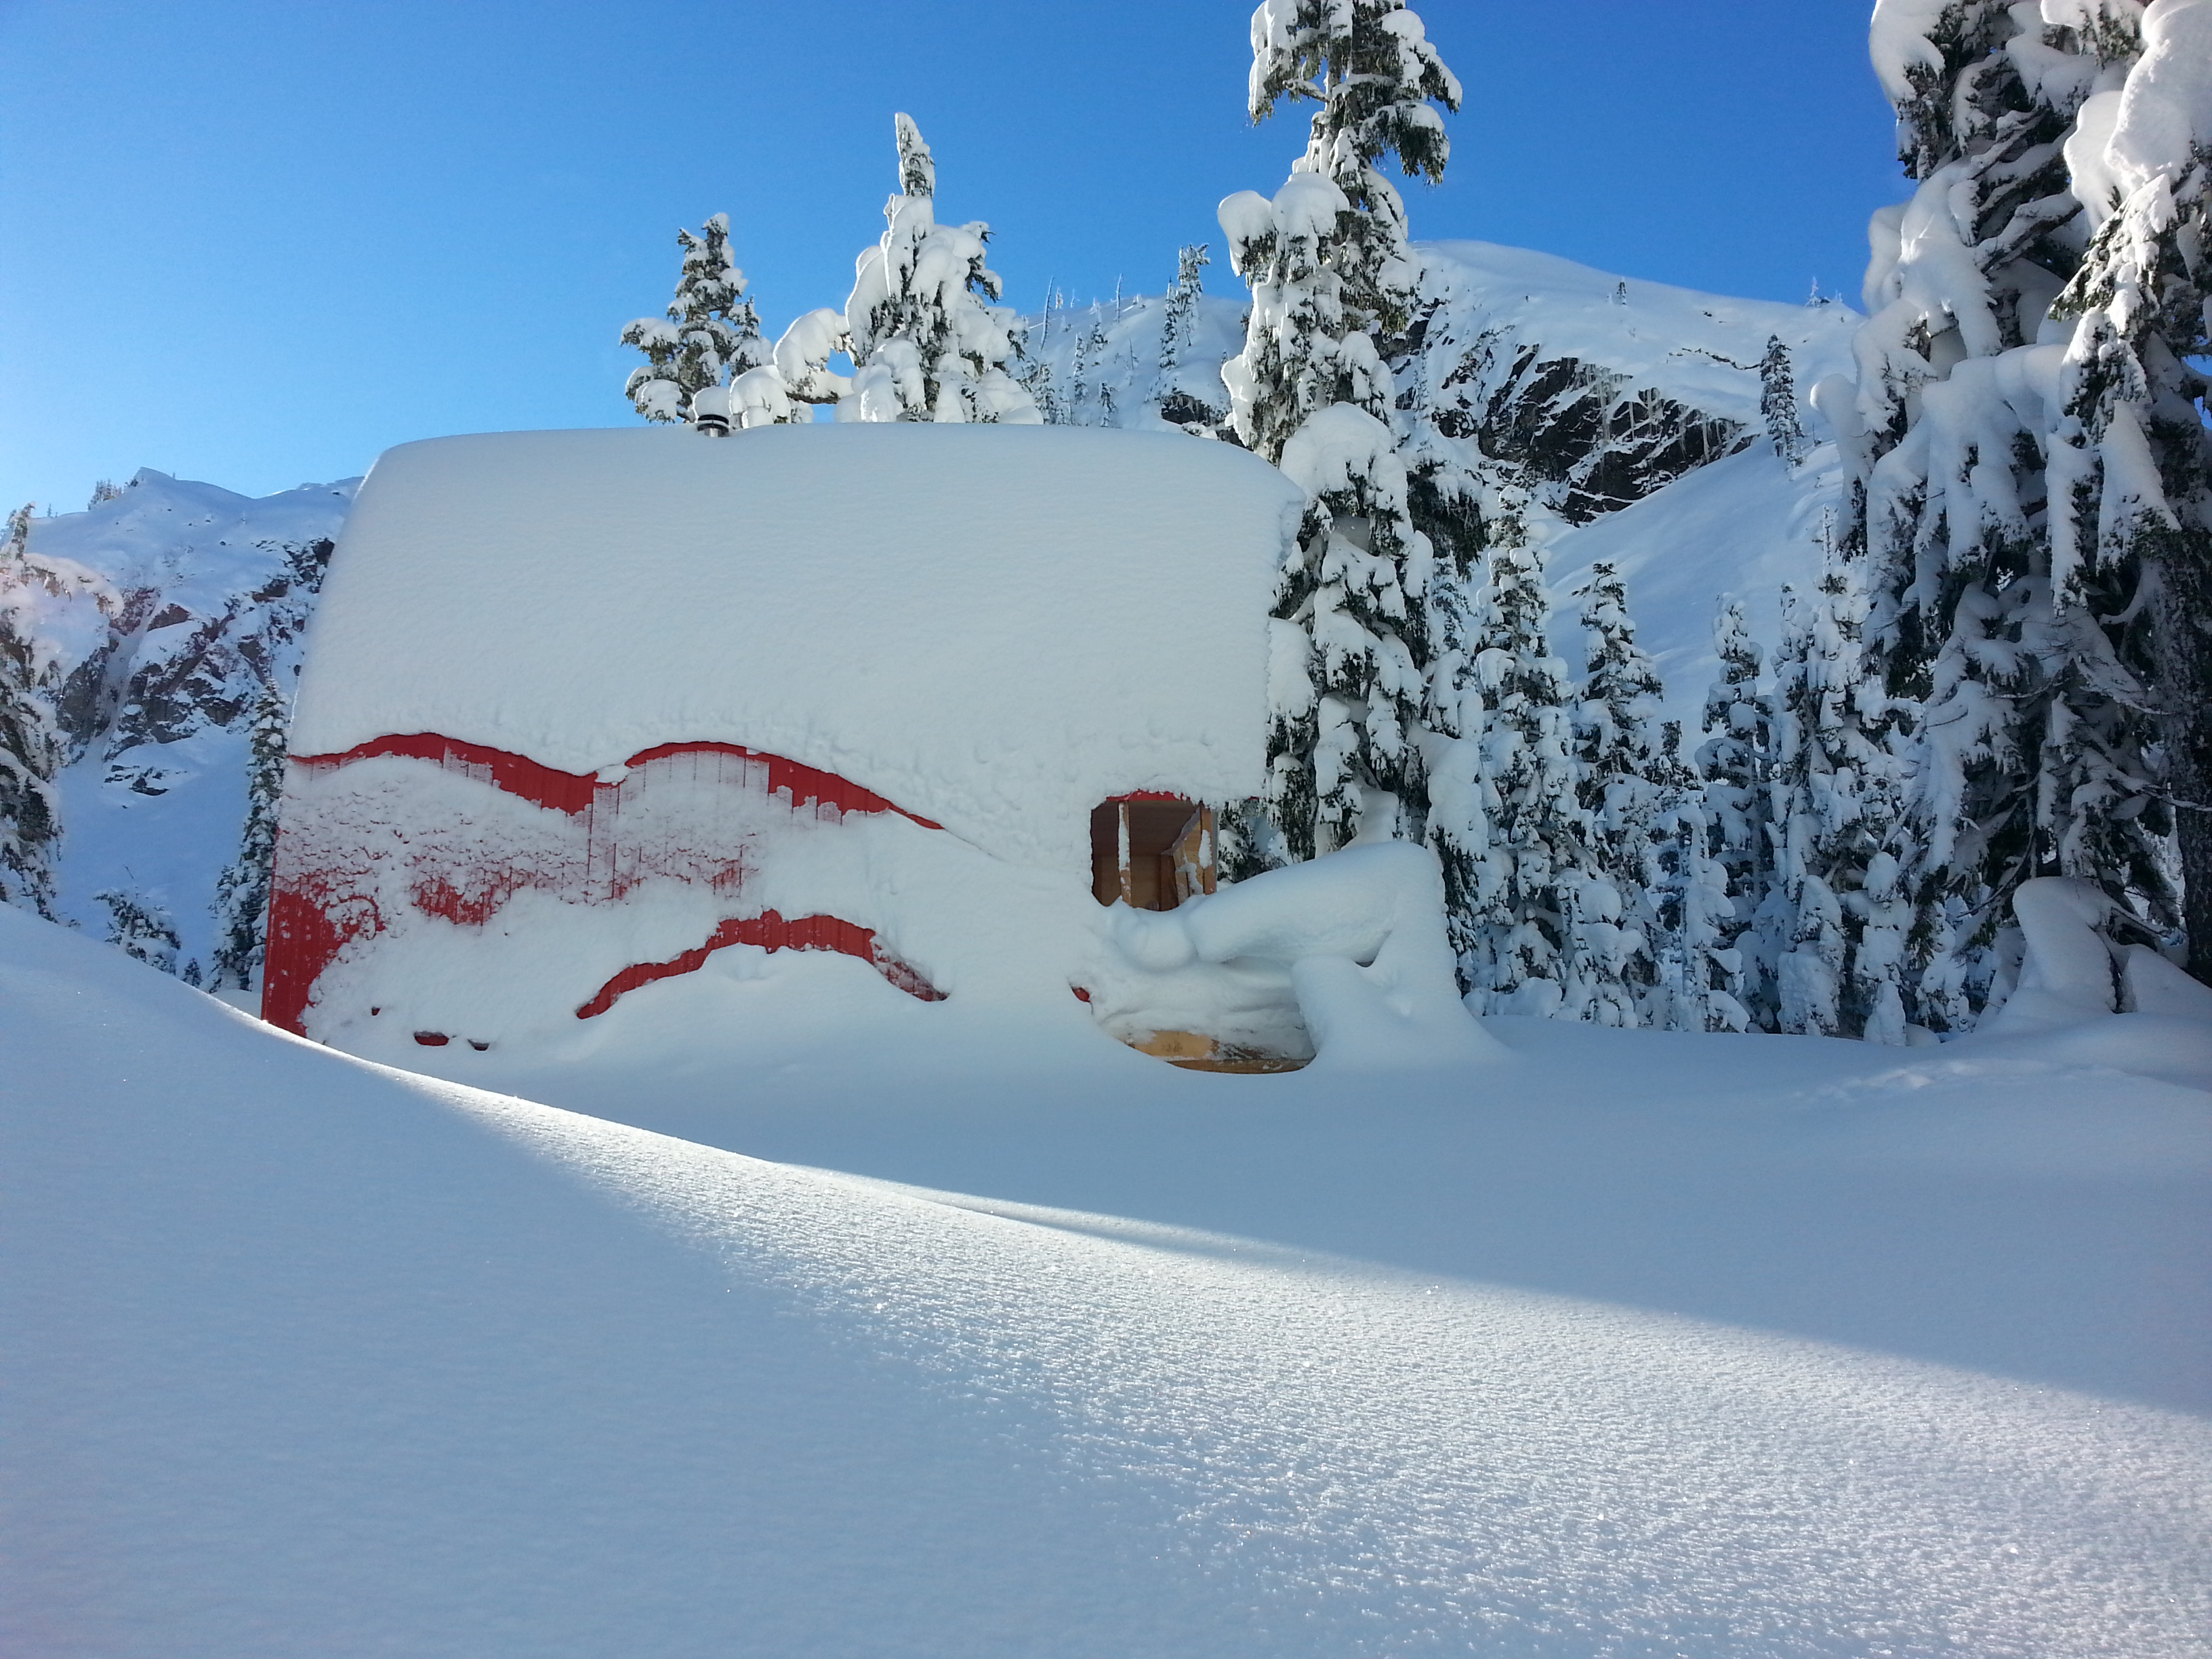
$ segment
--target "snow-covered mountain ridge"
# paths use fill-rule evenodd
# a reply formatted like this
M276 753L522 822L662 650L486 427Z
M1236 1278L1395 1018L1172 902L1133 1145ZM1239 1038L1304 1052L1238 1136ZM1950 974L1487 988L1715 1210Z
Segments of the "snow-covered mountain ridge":
M1701 465L1748 447L1761 431L1760 361L1772 338L1787 348L1798 388L1852 368L1851 337L1862 318L1838 302L1799 306L1722 296L1620 276L1554 256L1477 240L1415 244L1422 265L1419 306L1401 377L1401 404L1431 408L1445 435L1472 446L1471 463L1488 463L1540 491L1566 521L1578 525L1617 510ZM1219 424L1226 408L1219 368L1244 346L1243 300L1202 295L1173 362L1164 362L1169 301L1157 295L1048 309L1029 318L1029 351L1048 390L1048 412L1069 424L1136 426Z
M267 703L289 702L302 635L356 481L308 485L260 499L143 470L121 493L79 513L32 521L26 546L0 566L0 629L30 644L36 696L48 712L58 763L52 781L59 825L51 904L58 917L121 941L156 964L213 979L221 948L218 885L240 851L254 721Z

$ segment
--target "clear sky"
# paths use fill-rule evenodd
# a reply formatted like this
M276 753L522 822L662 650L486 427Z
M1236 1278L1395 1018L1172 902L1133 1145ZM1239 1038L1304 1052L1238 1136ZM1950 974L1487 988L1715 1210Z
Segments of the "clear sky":
M665 305L677 269L673 228L725 210L770 337L799 311L841 303L896 180L890 113L914 113L938 156L940 216L988 220L1009 300L1034 310L1053 283L1077 299L1164 287L1182 241L1220 242L1213 204L1235 189L1274 190L1303 143L1302 119L1247 124L1245 0L1119 0L1119 3L873 0L0 0L0 501L81 507L94 480L148 466L255 493L357 473L388 444L450 432L623 423L622 323ZM1408 191L1416 238L1473 237L1538 248L1625 274L1726 293L1796 301L1814 281L1856 301L1869 212L1902 194L1888 112L1865 61L1866 0L1417 0L1417 9L1467 91L1445 185ZM1238 289L1218 256L1208 287Z

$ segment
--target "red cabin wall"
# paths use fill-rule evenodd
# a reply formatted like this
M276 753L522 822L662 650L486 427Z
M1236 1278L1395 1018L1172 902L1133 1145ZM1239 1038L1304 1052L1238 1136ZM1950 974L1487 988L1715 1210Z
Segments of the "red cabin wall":
M748 865L746 829L772 801L821 821L840 822L847 814L896 812L927 830L940 828L848 780L780 757L721 743L663 744L638 753L613 781L548 768L526 757L428 733L384 736L342 753L292 757L295 781L304 784L364 761L390 756L468 777L573 823L527 858L470 848L465 824L438 823L413 848L406 902L419 912L463 926L481 927L518 890L538 887L574 903L618 903L643 880L672 877L702 884L726 900L732 913L696 947L665 962L633 963L616 974L574 1013L594 1018L630 988L701 967L713 951L742 942L767 949L832 950L867 961L898 988L928 1000L942 996L922 975L885 949L873 930L832 915L785 919L772 910L743 915ZM289 792L277 841L264 977L263 1018L301 1035L320 977L351 942L390 927L364 870L389 850L331 843L296 789ZM670 788L709 802L726 836L674 837L643 806Z

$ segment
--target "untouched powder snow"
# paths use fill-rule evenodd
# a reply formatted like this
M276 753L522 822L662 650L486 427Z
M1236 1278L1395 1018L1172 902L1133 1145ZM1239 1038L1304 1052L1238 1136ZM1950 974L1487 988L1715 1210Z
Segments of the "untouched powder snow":
M1631 615L1663 682L1663 718L1682 720L1694 750L1706 692L1720 674L1711 632L1721 595L1741 600L1753 635L1769 645L1778 637L1782 589L1811 593L1822 571L1823 540L1844 523L1844 477L1833 444L1820 445L1793 469L1764 443L1706 465L1615 514L1559 534L1550 545L1554 648L1579 672L1586 654L1577 594L1598 562L1613 562L1629 586Z
M2185 1342L2202 1286L2177 1275L2145 1295L2146 1243L2172 1194L2199 1206L2207 1170L2206 1096L2112 1072L2069 1067L2021 1044L1899 1067L1894 1052L1788 1038L1677 1038L1493 1022L1516 1054L1494 1064L1392 1079L1321 1065L1288 1078L1200 1077L1159 1066L1102 1039L1066 1054L1018 1043L987 1061L852 1041L809 1059L755 1038L754 1084L724 1067L568 1069L638 1112L688 1113L762 1149L872 1150L882 1175L963 1170L982 1197L878 1185L367 1065L273 1034L242 1016L61 929L0 912L7 1319L16 1357L3 1484L13 1564L1 1646L103 1659L256 1659L257 1655L2109 1655L2139 1659L2198 1653L2208 1620L2212 1429L2199 1417L1784 1333L1682 1315L1667 1265L1717 1285L1832 1274L1838 1242L1802 1219L1863 1209L1862 1240L1900 1234L1919 1276L1899 1285L1931 1329L1978 1318L2010 1265L1986 1246L2002 1207L2048 1254L2029 1275L2062 1325L2099 1302L2124 1309L2106 1346ZM646 988L623 1029L696 1016L709 979ZM1553 1256L1551 1282L1513 1269L1513 1239Z
M389 451L371 471L341 539L314 623L290 742L294 755L335 755L385 734L437 733L588 775L662 744L723 742L781 756L848 779L1004 859L1087 870L1088 813L1107 797L1146 789L1218 801L1258 793L1264 752L1265 625L1274 571L1304 503L1289 482L1252 455L1173 434L904 424L765 428L714 441L687 429L529 433L429 441Z

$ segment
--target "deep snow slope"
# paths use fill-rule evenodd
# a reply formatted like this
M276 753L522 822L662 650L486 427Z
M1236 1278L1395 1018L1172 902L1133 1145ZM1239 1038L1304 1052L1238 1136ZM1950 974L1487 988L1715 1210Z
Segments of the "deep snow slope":
M2203 1419L1582 1296L1126 1218L1151 1202L1232 1210L1267 1178L1229 1157L1274 1112L1305 1181L1272 1212L1413 1209L1444 1241L1516 1178L1561 1198L1635 1113L1588 1091L1654 1068L1559 1039L1641 1035L1540 1031L1533 1057L1465 1074L1193 1079L1109 1048L1057 1059L1079 1091L1110 1084L1152 1134L1101 1172L1046 1088L939 1053L846 1053L847 1126L905 1113L1000 1184L985 1198L903 1189L744 1156L349 1060L287 1038L58 928L0 914L0 1056L11 1376L3 1481L13 1579L0 1647L46 1656L1059 1655L2196 1654L2207 1624L2212 1430ZM1836 1046L1736 1037L1773 1057L1760 1081L1841 1090L1785 1107L1800 1162L1984 1168L1988 1124L2021 1090L1926 1083L1902 1132L1877 1080L1815 1062ZM2205 1158L2202 1094L2106 1077L2109 1178L2146 1190ZM2030 1089L2027 1165L2078 1179L2080 1101ZM1404 1177L1455 1142L1501 1168L1498 1182L1455 1194ZM1024 1205L1053 1171L1122 1199L1121 1217ZM1723 1275L1744 1235L1720 1215L1670 1240ZM750 1090L755 1129L811 1095L768 1071ZM987 1171L971 1125L1007 1131L1030 1109L1024 1152ZM2072 1271L2118 1291L2135 1265L2091 1251ZM637 1105L688 1085L631 1072ZM1764 1257L1803 1266L1804 1238L1778 1235ZM1727 1139L1704 1125L1675 1176ZM1222 1149L1195 1173L1174 1164L1208 1138ZM1788 1161L1753 1157L1737 1176L1771 1180Z
M1473 240L1422 244L1424 313L1416 327L1411 378L1443 434L1468 442L1485 462L1572 526L1618 511L1715 459L1765 441L1759 365L1771 338L1786 348L1803 427L1813 425L1804 397L1819 378L1851 369L1850 340L1861 318L1840 304L1793 306L1720 296L1614 276L1549 255Z
M1585 658L1577 593L1596 561L1613 562L1627 581L1630 611L1664 681L1666 717L1681 720L1694 747L1704 696L1718 668L1710 635L1719 596L1740 599L1753 636L1771 646L1779 636L1779 590L1818 580L1825 537L1843 520L1843 473L1807 396L1822 377L1851 374L1850 342L1861 317L1837 302L1794 306L1720 296L1614 276L1548 255L1477 241L1423 245L1426 302L1411 367L1413 394L1476 472L1527 505L1526 532L1547 550L1559 653L1579 673ZM1784 346L1805 450L1791 465L1778 455L1762 418L1760 362L1772 340Z
M0 563L0 622L39 641L44 690L65 744L65 764L57 778L62 827L56 869L58 915L103 937L112 914L98 895L120 890L167 917L179 934L178 967L211 957L216 878L239 853L252 724L262 696L270 690L289 701L298 669L301 637L356 481L310 486L259 499L144 470L118 496L81 513L33 520L25 561Z
M1583 652L1575 593L1597 560L1615 562L1629 582L1631 609L1666 682L1666 713L1692 733L1717 665L1709 639L1718 595L1741 599L1755 638L1777 641L1780 587L1817 580L1827 526L1842 522L1842 477L1807 394L1821 377L1853 373L1850 343L1861 316L1838 302L1795 306L1717 295L1624 277L1543 253L1473 240L1420 243L1421 301L1409 348L1398 365L1404 405L1425 410L1462 459L1499 498L1521 504L1528 535L1548 548L1560 654L1579 671ZM1175 370L1162 371L1163 300L1142 295L1031 318L1030 350L1044 363L1060 417L1085 424L1160 427L1159 410L1200 429L1226 416L1218 364L1242 349L1243 295L1232 273L1212 270L1220 295L1203 295ZM1760 362L1771 339L1785 347L1801 428L1813 446L1795 467L1778 458L1762 422Z

